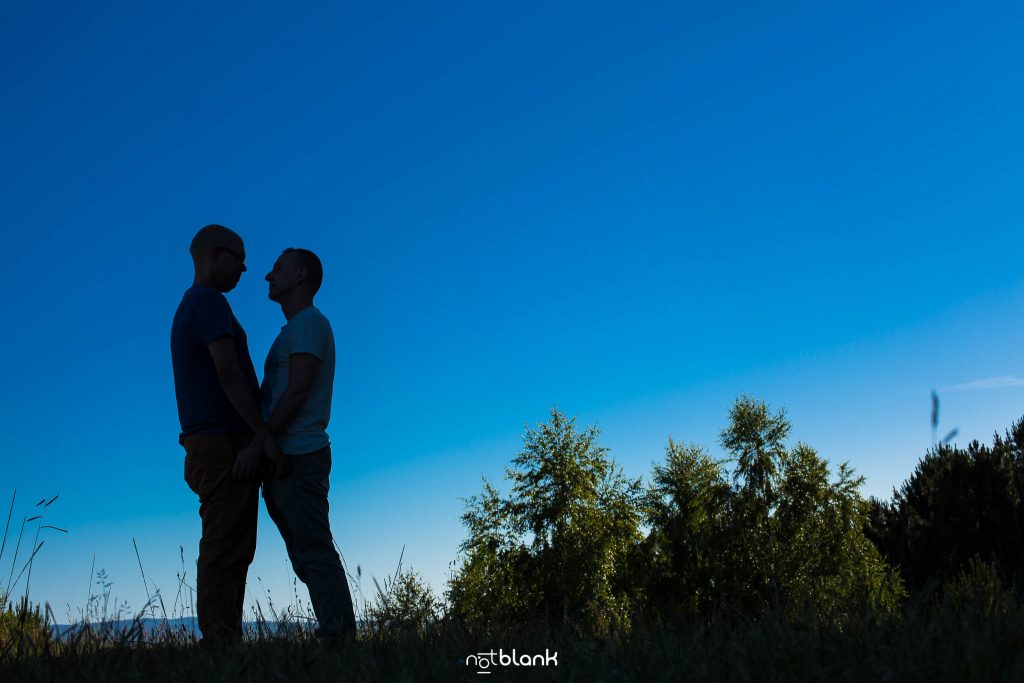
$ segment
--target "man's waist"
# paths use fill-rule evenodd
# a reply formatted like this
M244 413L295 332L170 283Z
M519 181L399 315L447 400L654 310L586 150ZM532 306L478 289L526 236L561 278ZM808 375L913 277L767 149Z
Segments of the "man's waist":
M299 430L295 431L291 430L277 437L278 444L283 452L290 455L306 453L322 449L330 445L330 440L324 429L306 431Z
M194 436L226 436L243 435L251 437L253 433L247 427L235 425L230 425L219 427L203 427L180 431L178 440L179 444L184 445L185 440Z

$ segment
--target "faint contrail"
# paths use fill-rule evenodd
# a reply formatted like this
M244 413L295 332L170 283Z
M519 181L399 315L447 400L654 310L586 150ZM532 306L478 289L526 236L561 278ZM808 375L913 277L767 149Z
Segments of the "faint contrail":
M950 386L940 389L940 391L983 390L1010 387L1015 387L1024 386L1024 379L1018 377L1013 375L1006 375L983 379Z

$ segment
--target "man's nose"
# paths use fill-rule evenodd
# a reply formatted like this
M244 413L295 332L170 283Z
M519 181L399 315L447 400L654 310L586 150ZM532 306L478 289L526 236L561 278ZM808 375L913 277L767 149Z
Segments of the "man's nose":
M247 270L247 268L245 264L243 262L241 265L241 270L242 272L246 272Z

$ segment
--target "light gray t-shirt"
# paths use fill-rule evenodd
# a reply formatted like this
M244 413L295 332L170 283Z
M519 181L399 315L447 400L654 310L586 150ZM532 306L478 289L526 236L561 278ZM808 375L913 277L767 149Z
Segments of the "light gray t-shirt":
M268 419L288 384L290 355L306 352L320 359L321 363L307 401L278 441L280 447L285 454L300 454L313 452L328 446L330 442L326 430L330 415L335 363L335 342L329 321L317 308L309 307L299 312L283 326L269 352L265 363L263 384L261 388L261 407L264 420Z

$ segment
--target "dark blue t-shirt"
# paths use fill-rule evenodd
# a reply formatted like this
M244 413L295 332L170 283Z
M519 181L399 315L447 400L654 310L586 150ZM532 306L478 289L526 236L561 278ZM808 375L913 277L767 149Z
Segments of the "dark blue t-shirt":
M203 433L215 434L248 431L248 427L231 403L220 384L214 362L208 348L209 344L226 335L232 337L240 368L251 386L257 406L259 391L257 376L248 350L246 334L233 314L223 293L202 285L193 285L184 295L174 316L171 333L171 351L176 398L182 434Z

